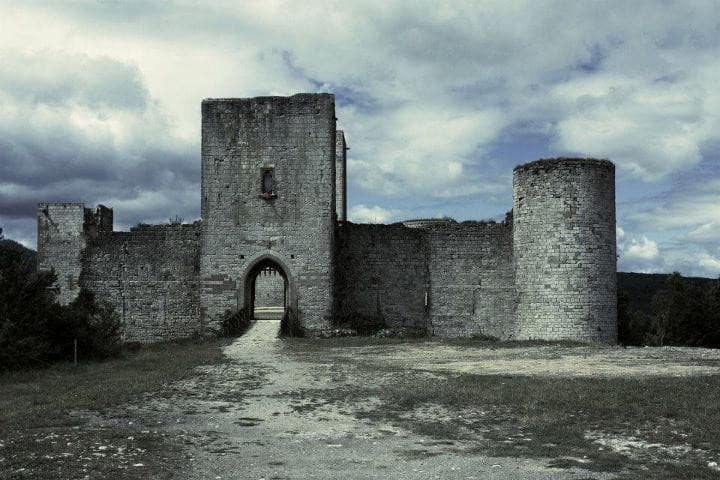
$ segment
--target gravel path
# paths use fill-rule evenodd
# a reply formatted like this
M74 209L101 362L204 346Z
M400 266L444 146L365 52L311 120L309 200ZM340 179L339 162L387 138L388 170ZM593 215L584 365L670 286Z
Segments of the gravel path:
M286 343L276 337L278 321L259 321L248 333L226 348L225 352L231 361L224 365L203 368L199 377L175 386L176 392L170 399L152 399L141 408L169 419L171 431L185 440L191 467L176 478L203 479L356 479L379 478L412 479L569 479L613 478L609 475L580 470L548 468L549 459L501 458L486 457L470 450L474 447L461 441L442 442L390 425L357 418L358 409L372 409L372 397L351 404L328 401L318 391L331 396L334 389L369 381L373 373L355 367L350 359L338 366L338 358L316 356L308 361L288 350Z

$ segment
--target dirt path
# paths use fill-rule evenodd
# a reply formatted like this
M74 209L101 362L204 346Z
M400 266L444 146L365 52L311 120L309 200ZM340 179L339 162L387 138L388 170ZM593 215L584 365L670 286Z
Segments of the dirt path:
M231 362L222 366L205 368L197 378L175 386L175 395L165 399L154 399L140 408L147 413L163 415L170 430L183 439L187 446L191 468L176 478L205 479L337 479L383 478L414 479L570 479L609 478L613 476L576 469L548 468L549 459L495 458L479 455L473 444L460 441L440 441L376 421L359 419L357 414L372 411L374 398L359 398L352 402L329 401L336 390L360 385L373 379L373 372L355 366L348 356L344 362L321 353L311 353L309 361L289 350L286 343L276 338L279 323L275 321L260 321L247 333L225 349ZM375 382L392 381L392 375L386 375Z

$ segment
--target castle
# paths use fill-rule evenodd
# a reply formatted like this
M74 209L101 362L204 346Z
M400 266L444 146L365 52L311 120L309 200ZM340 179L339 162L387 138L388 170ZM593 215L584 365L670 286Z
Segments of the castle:
M389 225L346 222L346 146L343 132L337 129L333 94L300 94L287 97L262 97L247 99L209 99L202 101L202 139L201 220L191 224L140 225L127 232L113 232L113 211L107 207L87 208L81 203L44 203L38 205L38 268L57 272L60 302L68 303L84 286L114 305L123 321L125 340L147 342L218 332L226 311L254 311L256 277L272 268L281 274L284 284L285 320L308 334L320 334L357 321L398 329L412 329L440 336L486 335L506 339L568 339L609 343L617 341L616 310L615 166L607 160L561 158L535 161L513 169L513 209L502 222L457 222L445 219L408 221Z

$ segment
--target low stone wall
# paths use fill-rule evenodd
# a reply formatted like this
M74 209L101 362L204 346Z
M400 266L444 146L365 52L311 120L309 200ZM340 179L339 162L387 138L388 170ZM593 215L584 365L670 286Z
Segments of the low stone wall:
M199 309L199 286L200 224L196 223L191 225L141 225L128 232L109 232L89 241L83 256L83 267L79 283L95 292L98 299L110 302L121 316L124 325L123 336L125 341L151 342L191 336L201 332Z

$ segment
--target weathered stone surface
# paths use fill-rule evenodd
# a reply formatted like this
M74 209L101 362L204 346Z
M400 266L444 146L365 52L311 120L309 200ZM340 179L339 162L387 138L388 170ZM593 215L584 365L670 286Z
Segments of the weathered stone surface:
M60 302L69 303L83 285L115 305L125 322L125 339L141 342L219 332L223 312L254 306L286 305L288 314L309 334L329 335L350 316L379 319L389 331L422 331L441 336L487 335L502 338L567 339L616 342L615 188L613 163L602 160L574 159L543 160L516 167L513 178L513 214L503 222L457 222L447 219L413 220L391 225L360 225L346 222L345 136L335 127L334 97L328 94L302 94L286 97L205 100L202 105L202 220L192 225L140 226L128 232L112 232L112 210L102 206L92 211L80 203L38 204L38 268L57 271ZM282 280L269 285L268 268L276 269Z
M337 295L336 316L339 323L347 322L353 317L380 320L386 327L412 327L425 329L427 325L427 311L425 300L429 286L428 263L428 245L425 232L408 228L400 224L391 225L355 224L345 222L338 227L336 291Z
M334 98L328 94L302 94L289 97L262 97L251 99L216 99L202 101L202 193L201 317L209 328L217 328L218 317L227 309L243 308L248 302L248 286L254 281L255 265L269 261L289 279L288 305L308 331L330 328L333 305L333 261L335 221L335 159L336 137ZM275 185L271 196L262 198L262 173L267 170L272 170Z
M430 275L430 322L432 334L442 336L463 336L484 335L502 338L510 338L514 332L513 303L512 225L503 223L464 222L459 224L437 224L426 229L429 246L428 266Z
M515 285L517 304L518 338L567 339L613 343L617 341L616 308L616 238L614 166L610 161L585 159L553 159L534 162L514 168L513 183Z
M347 188L346 167L346 158L347 148L343 131L337 129L336 134L336 185L335 189L336 195L336 215L338 221L347 221L347 197L346 192Z
M199 320L199 280L200 226L199 222L191 225L141 225L128 232L109 232L94 239L89 239L83 255L80 283L95 292L98 298L110 302L121 317L124 327L124 340L129 341L147 342L186 337L202 334L202 329Z

